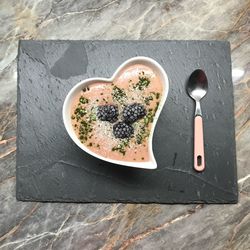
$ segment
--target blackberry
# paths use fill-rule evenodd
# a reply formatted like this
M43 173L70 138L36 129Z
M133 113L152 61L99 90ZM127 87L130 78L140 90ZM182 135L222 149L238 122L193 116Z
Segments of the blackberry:
M103 106L98 106L97 111L97 118L102 121L107 121L112 123L117 121L118 119L118 107L114 105L101 105Z
M131 137L131 136L134 132L134 128L130 125L123 122L120 122L116 123L113 127L113 133L116 138L118 138L122 139Z
M146 111L145 107L142 104L136 103L129 105L124 108L123 113L123 117L125 122L128 123L132 123L142 118L146 115Z

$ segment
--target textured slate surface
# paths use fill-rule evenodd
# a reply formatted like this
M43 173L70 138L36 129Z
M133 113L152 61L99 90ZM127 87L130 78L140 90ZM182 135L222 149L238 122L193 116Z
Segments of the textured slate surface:
M236 203L238 198L237 191L234 130L233 104L230 51L229 43L214 41L20 41L19 46L18 71L18 118L17 141L17 199L29 201L95 202L187 203L197 202L214 203ZM71 140L64 129L61 112L64 99L68 91L79 81L86 78L96 76L109 77L124 60L137 55L149 56L155 59L165 68L170 80L170 88L169 95L158 122L154 137L154 150L158 166L158 170L142 170L113 165L94 158L81 151ZM209 90L207 95L202 101L202 106L204 117L204 126L206 165L206 171L202 173L196 173L193 169L193 123L194 103L187 95L185 91L185 84L191 72L198 67L206 71L209 82Z

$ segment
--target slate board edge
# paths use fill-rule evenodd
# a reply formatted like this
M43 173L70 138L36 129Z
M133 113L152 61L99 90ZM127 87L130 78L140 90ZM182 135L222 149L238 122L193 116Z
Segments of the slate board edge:
M18 135L20 134L20 128L21 130L19 123L21 114L20 111L20 107L21 97L19 81L19 62L20 56L19 58L21 46L22 41L20 40L19 39L18 46L17 65L17 102L16 106L17 112L17 127L16 150L16 199L20 201L25 201L25 200L19 192L19 177L18 179L19 172L18 168L19 150L19 145L20 145L19 141L20 139ZM27 199L26 201L28 201ZM32 201L31 199L30 201Z
M234 139L233 142L234 162L234 166L235 184L236 189L235 192L235 203L236 205L239 201L238 183L237 163L236 143L236 139L235 124L235 120L234 113L233 114L233 135ZM230 56L230 72L232 72L232 63L231 50L231 46L230 42L228 42L226 43L228 51L228 52ZM232 92L231 95L232 100L232 105L231 110L234 112L235 106L234 103L235 103L234 98L234 92ZM230 80L231 80L230 83L232 86L234 91L234 88L232 79L232 75L231 73Z
M195 200L193 201L191 200L187 202L178 201L166 202L157 202L133 201L121 200L117 199L115 200L103 201L101 200L97 202L95 201L89 201L79 200L73 199L75 200L59 199L50 200L48 199L43 200L39 199L30 199L16 196L18 197L16 197L18 201L29 202L33 202L52 203L73 203L92 204L100 204L98 203L107 204L115 204L119 203L130 204L155 204L170 205L184 204L182 205L189 204L216 204L220 205L231 204L237 204L238 202L238 198L234 200L229 201L228 200L226 204L225 201L209 201Z

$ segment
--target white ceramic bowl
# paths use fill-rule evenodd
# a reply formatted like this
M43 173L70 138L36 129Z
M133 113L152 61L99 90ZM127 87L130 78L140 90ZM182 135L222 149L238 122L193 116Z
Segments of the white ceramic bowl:
M98 77L86 79L76 84L69 92L64 102L63 107L63 121L66 129L69 135L76 145L89 154L95 157L108 162L125 166L138 168L149 169L157 169L157 164L153 153L152 144L154 130L161 111L163 107L167 97L169 89L169 83L167 75L165 71L159 63L148 57L144 57L140 56L138 57L134 57L126 61L119 66L111 78L102 78ZM159 104L158 109L155 115L154 120L152 124L151 131L148 141L150 154L149 161L145 162L137 162L119 161L104 157L93 152L88 149L85 145L80 142L75 133L73 127L71 123L71 105L74 98L82 89L92 83L100 81L103 82L112 82L123 68L136 64L142 64L150 67L160 77L163 84L163 91L160 103Z

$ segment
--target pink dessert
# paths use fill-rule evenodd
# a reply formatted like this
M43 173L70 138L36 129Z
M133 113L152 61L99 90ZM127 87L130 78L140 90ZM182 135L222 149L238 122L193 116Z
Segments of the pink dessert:
M163 89L163 84L160 79L151 68L141 64L137 64L126 68L119 74L113 82L98 82L90 84L77 95L72 103L71 114L72 125L76 134L80 141L92 151L104 157L116 160L141 162L149 160L149 156L148 139L155 113L157 110L161 97Z

